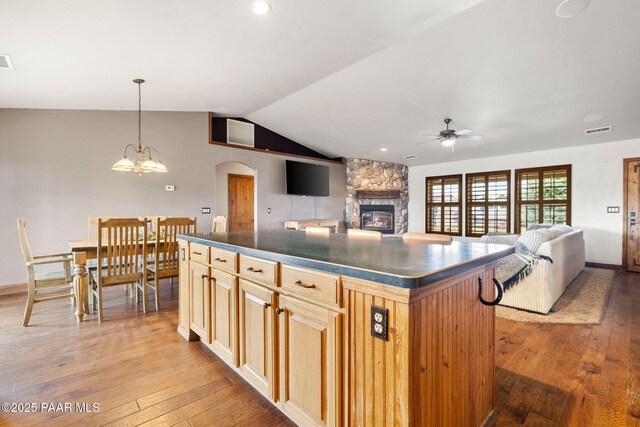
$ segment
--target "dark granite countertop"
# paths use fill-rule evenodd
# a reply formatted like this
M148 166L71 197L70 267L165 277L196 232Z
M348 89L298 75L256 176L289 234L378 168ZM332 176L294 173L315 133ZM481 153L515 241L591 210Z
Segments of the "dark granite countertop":
M179 235L177 238L224 249L236 251L242 254L303 267L307 267L404 288L418 288L492 262L515 251L512 246L465 242L454 242L447 244L416 242L407 243L398 237L384 237L380 240L367 238L349 237L345 234L332 234L328 236L308 235L303 231L285 230L261 230L254 232L201 233L187 235Z

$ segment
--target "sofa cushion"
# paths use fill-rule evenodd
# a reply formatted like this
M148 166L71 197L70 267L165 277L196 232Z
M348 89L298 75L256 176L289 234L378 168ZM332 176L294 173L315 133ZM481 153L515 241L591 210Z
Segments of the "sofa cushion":
M492 244L514 245L520 235L516 234L505 234L495 235L489 234L481 237L480 242Z
M548 229L536 230L542 237L543 241L549 241L554 239L564 234L566 234L562 231L557 229L550 228L552 229Z
M527 231L543 229L548 229L554 226L554 224L546 224L543 223L539 224L532 224L528 225L527 230Z
M531 230L524 233L516 240L523 244L527 247L530 252L536 254L541 244L557 237L561 234L556 231L552 231L545 229L539 230Z
M566 234L574 231L574 229L570 226L562 224L557 224L559 225L555 225L549 229L559 231L563 234Z

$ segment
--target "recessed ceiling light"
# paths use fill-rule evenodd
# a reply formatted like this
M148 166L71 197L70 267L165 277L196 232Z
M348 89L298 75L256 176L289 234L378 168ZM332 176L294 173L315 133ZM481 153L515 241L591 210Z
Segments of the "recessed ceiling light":
M380 151L386 152L388 149L389 148L383 147L379 149L381 150Z
M252 5L251 10L254 14L259 15L263 15L267 13L271 10L271 8L270 4L264 1L258 1Z
M586 10L590 3L590 0L564 0L556 7L556 16L563 18L570 18L575 16Z
M583 121L587 123L592 123L597 122L605 118L606 117L602 114L598 113L596 114L592 114L585 117L584 117Z

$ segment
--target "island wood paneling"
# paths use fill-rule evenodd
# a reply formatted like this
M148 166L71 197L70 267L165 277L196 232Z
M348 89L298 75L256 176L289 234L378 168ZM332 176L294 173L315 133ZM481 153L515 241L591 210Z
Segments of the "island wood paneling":
M411 355L410 392L413 425L439 426L444 425L477 426L493 422L494 396L494 308L480 303L478 296L478 276L483 280L483 298L493 301L495 290L492 283L493 273L492 268L465 276L460 282L428 294L423 292L423 297L410 304L410 329L412 333L410 340Z
M384 296L375 296L361 290L366 288L366 284L349 278L343 283L346 314L344 338L347 351L345 355L345 372L344 381L348 396L345 400L345 425L362 426L377 426L410 425L409 398L409 366L410 354L408 334L408 304L400 302L391 294ZM370 308L372 304L387 308L389 319L389 338L386 342L372 337L370 333Z
M457 278L416 290L375 295L380 289L368 288L360 281L344 280L344 298L346 310L345 337L346 354L344 383L348 396L345 407L345 425L368 426L400 425L405 426L431 426L452 425L475 426L494 423L494 309L481 304L478 299L478 276L488 285L483 288L483 297L491 301L495 292L492 283L493 269L482 267ZM387 308L389 319L389 341L372 338L370 331L370 308L372 304Z

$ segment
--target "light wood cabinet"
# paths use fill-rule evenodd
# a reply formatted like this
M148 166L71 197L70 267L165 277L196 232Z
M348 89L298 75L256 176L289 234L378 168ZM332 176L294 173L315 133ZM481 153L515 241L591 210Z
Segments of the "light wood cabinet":
M274 322L274 311L275 293L264 287L240 278L239 296L239 368L249 382L257 389L270 399L275 401L274 388L275 369L274 362L274 343L275 339Z
M234 367L238 367L237 352L237 298L238 280L236 276L220 271L212 269L212 275L210 296L211 314L211 338L212 350L222 359L228 364Z
M300 426L333 426L339 424L340 392L340 344L339 340L340 314L291 297L280 296L278 305L279 353L279 399L282 409Z
M178 331L186 340L195 340L197 337L190 328L190 282L189 278L190 274L189 269L189 244L185 241L179 241L179 318Z
M207 343L210 343L210 282L209 278L210 276L209 267L197 262L191 261L189 265L190 291L191 298L190 311L190 328L203 340Z
M277 278L278 263L272 261L264 260L244 255L240 255L239 259L240 275L254 281L271 285L276 285L278 277Z

